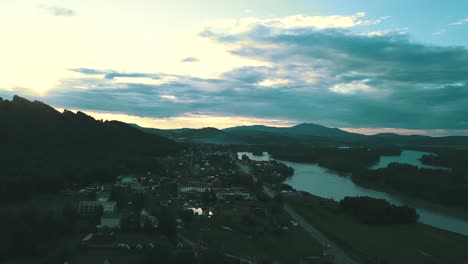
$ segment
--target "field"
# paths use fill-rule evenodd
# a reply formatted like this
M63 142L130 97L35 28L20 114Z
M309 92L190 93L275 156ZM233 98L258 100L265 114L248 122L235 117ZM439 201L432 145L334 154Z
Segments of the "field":
M299 263L300 260L309 257L319 257L321 252L322 247L319 243L308 236L306 232L299 227L294 227L289 224L287 230L278 227L272 223L272 216L268 214L259 216L248 210L237 208L225 209L212 219L206 219L200 218L196 219L191 227L183 233L193 241L203 241L207 247L216 247L221 248L224 252L247 259L261 261L270 260L268 261L276 260L282 263ZM323 259L319 262L313 263L328 263L328 261Z
M344 249L361 262L372 260L382 263L468 263L468 237L434 228L421 224L378 226L370 226L362 224L340 210L339 204L333 201L313 196L290 196L285 199L296 211Z

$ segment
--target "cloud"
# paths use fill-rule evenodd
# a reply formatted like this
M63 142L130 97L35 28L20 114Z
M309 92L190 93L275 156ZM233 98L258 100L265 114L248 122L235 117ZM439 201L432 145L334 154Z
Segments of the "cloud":
M50 5L41 4L39 7L42 11L44 11L53 16L58 16L69 17L77 15L75 10L63 7Z
M389 17L382 17L375 19L365 19L367 13L363 12L359 12L351 15L314 16L302 15L302 14L277 18L260 19L251 17L239 19L223 20L215 21L205 24L200 35L206 37L217 37L220 39L227 38L236 39L244 33L256 32L262 35L269 34L273 34L288 30L307 29L323 30L324 29L340 29L351 28L361 26L368 26L378 24Z
M73 68L68 70L72 71L85 74L92 75L101 75L106 73L105 71L93 69L87 68Z
M464 19L454 22L453 22L447 25L453 26L455 26L462 25L468 23L468 18L464 18Z
M187 57L183 59L182 58L181 62L198 62L201 60L195 57Z
M159 79L159 76L153 74L141 73L126 73L116 72L113 72L105 74L105 78L111 80L117 78L144 78Z
M252 125L261 124L280 127L291 126L297 124L293 121L290 121L271 119L256 118L240 116L229 116L207 115L192 113L187 113L180 116L165 118L153 118L143 117L113 112L96 112L84 110L71 110L74 111L80 111L92 116L97 119L110 120L117 120L133 124L137 124L143 127L153 127L165 129L173 129L190 127L191 128L215 127L220 129L237 126L246 125Z
M333 85L330 89L333 92L343 94L353 94L359 92L374 92L377 90L376 89L366 84L365 81L360 82L356 81L353 81L349 83L341 83Z
M366 26L378 23L384 18L366 19L363 13L346 16L335 16L306 18L302 15L271 19L250 19L205 25L199 35L229 50L230 54L246 60L261 61L263 66L247 65L215 74L211 78L163 73L125 72L111 70L80 68L72 69L79 77L62 79L45 101L62 108L83 109L96 112L124 113L128 115L156 119L170 119L196 113L201 116L257 118L261 120L279 120L295 122L313 122L334 127L377 129L381 128L419 130L463 131L468 130L468 107L468 50L463 47L434 46L415 42L409 34L400 30L367 30Z

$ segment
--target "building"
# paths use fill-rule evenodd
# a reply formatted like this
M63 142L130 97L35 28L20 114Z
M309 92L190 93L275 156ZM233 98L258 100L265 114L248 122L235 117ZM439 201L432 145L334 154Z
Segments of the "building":
M121 215L113 212L114 213L104 213L101 218L101 224L100 222L101 227L105 227L111 229L120 229L121 225Z
M102 209L102 207L100 203L96 201L81 201L78 206L78 213L81 215L94 215L100 213Z
M117 207L117 203L115 202L108 201L104 202L100 201L81 201L78 206L78 213L82 215L88 215L97 214L101 212L101 209L103 213L112 213L116 212Z
M144 190L144 187L139 183L137 178L132 176L123 176L118 178L120 179L119 182L118 181L117 186L127 188L131 188L129 189L140 191Z
M106 213L112 213L116 212L117 207L117 203L115 202L108 201L106 202L99 202L103 208L103 212Z
M96 233L91 233L84 237L81 242L82 246L94 248L112 248L115 241L115 233L110 230L103 230L105 231L100 231Z
M195 192L203 192L208 189L209 189L209 186L200 184L201 185L182 185L178 187L178 192L182 193Z
M101 202L105 202L109 201L111 194L111 192L109 191L101 191L96 194L97 201Z

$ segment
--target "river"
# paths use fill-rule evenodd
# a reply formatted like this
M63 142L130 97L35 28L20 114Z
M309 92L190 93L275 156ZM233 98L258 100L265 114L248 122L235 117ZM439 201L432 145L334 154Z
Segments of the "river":
M384 199L396 205L407 205L415 208L420 216L419 222L442 229L466 235L468 235L468 213L460 209L453 209L408 197L367 189L355 184L349 177L343 177L334 172L315 164L280 161L295 169L294 175L285 182L297 190L305 191L318 196L326 198L331 198L338 201L347 196L366 196ZM425 154L430 154L424 152L404 150L400 156L383 156L376 165L372 167L373 169L383 167L392 162L396 162L405 163L417 166L435 168L432 166L428 166L421 163L418 159ZM270 159L269 153L264 152L262 156L256 156L251 153L245 152L239 152L237 156L241 157L245 153L251 160L266 161Z

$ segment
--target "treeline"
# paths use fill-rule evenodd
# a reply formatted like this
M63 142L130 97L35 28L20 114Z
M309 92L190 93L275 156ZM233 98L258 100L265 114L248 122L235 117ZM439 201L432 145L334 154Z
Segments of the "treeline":
M307 148L293 147L283 148L273 148L269 149L270 153L277 159L298 162L315 163L323 167L340 172L347 173L359 171L367 168L378 162L380 156L387 155L401 155L401 149L391 147L381 148Z
M361 197L346 197L340 201L340 207L363 223L370 225L379 225L402 224L409 224L418 222L419 216L415 209L405 206L397 206L390 203L383 199L377 199L365 196Z
M358 184L371 187L376 187L388 191L394 191L399 192L426 200L450 206L468 208L468 179L466 173L460 170L439 170L420 168L408 164L390 163L387 167L375 170L365 170L352 174L352 180Z
M66 235L75 233L75 218L70 214L74 213L68 209L68 204L61 210L42 210L31 206L27 207L22 206L16 207L11 206L0 211L0 246L0 261L17 257L26 258L30 257L36 259L44 259L44 263L63 263L68 255L67 249L60 246L60 248L56 245L57 241Z
M271 184L281 183L294 174L294 169L281 162L274 160L269 161L271 162L264 162L258 163L260 162L251 161L254 165L252 166L254 174L262 180ZM242 160L246 160L250 161L247 155L243 155ZM256 164L261 164L261 166L257 166Z
M430 165L448 167L454 169L463 169L468 171L468 151L466 150L445 149L437 151L437 154L423 155L420 159L422 163Z
M140 165L144 168L151 167L153 157L178 152L181 146L170 140L159 136L144 133L124 123L115 121L99 121L81 112L75 113L67 111L60 113L53 108L40 102L31 102L23 98L15 96L12 101L0 100L0 136L3 140L0 146L0 160L2 165L0 169L0 203L4 203L28 199L36 195L55 191L74 184L84 184L92 182L112 180L117 174L132 170Z

